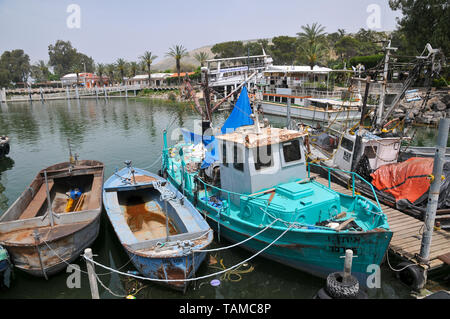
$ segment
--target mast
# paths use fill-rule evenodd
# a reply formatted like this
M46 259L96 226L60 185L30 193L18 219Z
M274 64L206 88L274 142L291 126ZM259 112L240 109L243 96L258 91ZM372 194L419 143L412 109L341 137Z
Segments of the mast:
M389 40L388 45L385 49L386 51L383 76L382 82L382 86L378 111L376 119L376 123L377 127L380 127L384 111L385 96L386 92L387 83L389 67L390 53L391 50L397 50L397 48L391 47L391 40Z

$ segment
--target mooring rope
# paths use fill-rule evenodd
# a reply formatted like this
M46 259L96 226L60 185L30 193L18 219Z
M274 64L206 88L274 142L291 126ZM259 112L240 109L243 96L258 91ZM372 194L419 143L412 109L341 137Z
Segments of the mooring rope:
M60 256L50 247L46 241L41 238L42 242L44 242L47 247L52 251L54 255L69 267L70 266L72 266L72 264L70 264L64 259ZM128 260L125 264L118 268L118 269L122 269L131 262L134 257L134 254L133 257ZM113 272L108 272L106 273L101 273L97 275L101 275L99 276L108 275L112 273ZM79 269L80 272L86 274L89 272Z
M232 248L240 245L252 239L266 230L271 227L274 223L278 221L280 219L276 219L270 224L266 227L257 233L251 236L240 242L233 244L229 246L216 248L215 249L201 250L192 250L195 252L210 252L219 251Z
M159 282L186 282L199 280L217 276L227 272L238 267L243 264L246 263L260 254L266 250L287 233L293 226L292 225L288 228L273 241L261 250L256 253L243 261L235 265L221 271L211 274L199 277L194 278L176 279L163 279L151 278L130 274L126 273L116 270L104 265L97 262L83 254L82 257L86 260L98 266L115 273L125 276L132 277L138 279Z

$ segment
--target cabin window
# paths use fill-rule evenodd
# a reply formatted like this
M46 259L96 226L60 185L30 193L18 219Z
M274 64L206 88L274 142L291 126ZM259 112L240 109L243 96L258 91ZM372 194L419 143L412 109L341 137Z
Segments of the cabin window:
M222 164L227 167L228 167L227 156L226 148L227 149L226 143L223 143L222 146Z
M282 143L283 153L284 157L284 161L287 163L297 161L301 159L300 143L298 139L297 140L293 140L288 142Z
M233 165L235 169L240 171L244 171L243 154L243 149L241 149L235 142L234 147L234 160Z
M254 162L255 168L256 170L260 170L263 168L269 167L273 166L273 159L271 145L266 145L268 146L264 146L258 147L253 149L253 156L255 163Z
M351 152L353 152L353 150L354 142L349 139L348 139L344 137L342 140L341 145L343 148Z
M377 146L368 146L366 148L365 146L364 154L368 157L366 158L372 159L376 157L377 150Z

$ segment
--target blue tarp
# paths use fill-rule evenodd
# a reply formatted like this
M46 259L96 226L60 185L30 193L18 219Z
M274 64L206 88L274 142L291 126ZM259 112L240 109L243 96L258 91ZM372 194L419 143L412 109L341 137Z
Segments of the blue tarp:
M221 130L223 134L233 132L237 128L246 125L250 125L254 124L253 120L249 117L252 112L246 86L241 89L241 93L230 115L223 125ZM214 162L219 160L218 147L218 143L214 136L205 136L203 138L203 143L207 150L206 154L201 166L202 169L209 167ZM192 143L196 145L202 142L202 136L186 130L182 129L183 136L186 143Z
M201 168L203 169L208 167L214 162L219 160L217 149L218 143L214 136L209 136L205 135L203 138L203 143L207 151L205 155L205 158L202 163ZM202 140L202 136L186 130L182 129L183 138L186 143L192 143L195 145L199 144Z
M233 132L237 128L242 126L254 124L254 121L249 117L252 113L250 102L248 96L247 88L244 86L241 91L240 95L230 115L223 125L221 130L223 134Z

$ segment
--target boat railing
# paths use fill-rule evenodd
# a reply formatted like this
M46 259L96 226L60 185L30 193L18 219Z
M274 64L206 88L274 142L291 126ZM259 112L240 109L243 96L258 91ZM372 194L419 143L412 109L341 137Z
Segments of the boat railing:
M376 201L377 205L380 210L381 213L382 209L377 196L374 188L373 185L366 180L358 174L354 172L347 171L335 168L327 167L313 163L308 163L308 178L310 178L311 170L311 166L314 166L322 168L327 170L328 178L328 188L332 189L331 188L331 172L334 171L338 171L346 173L351 175L352 181L352 196L354 197L356 192L355 189L355 184L356 178L358 178L368 185L369 185L373 193L374 198Z

